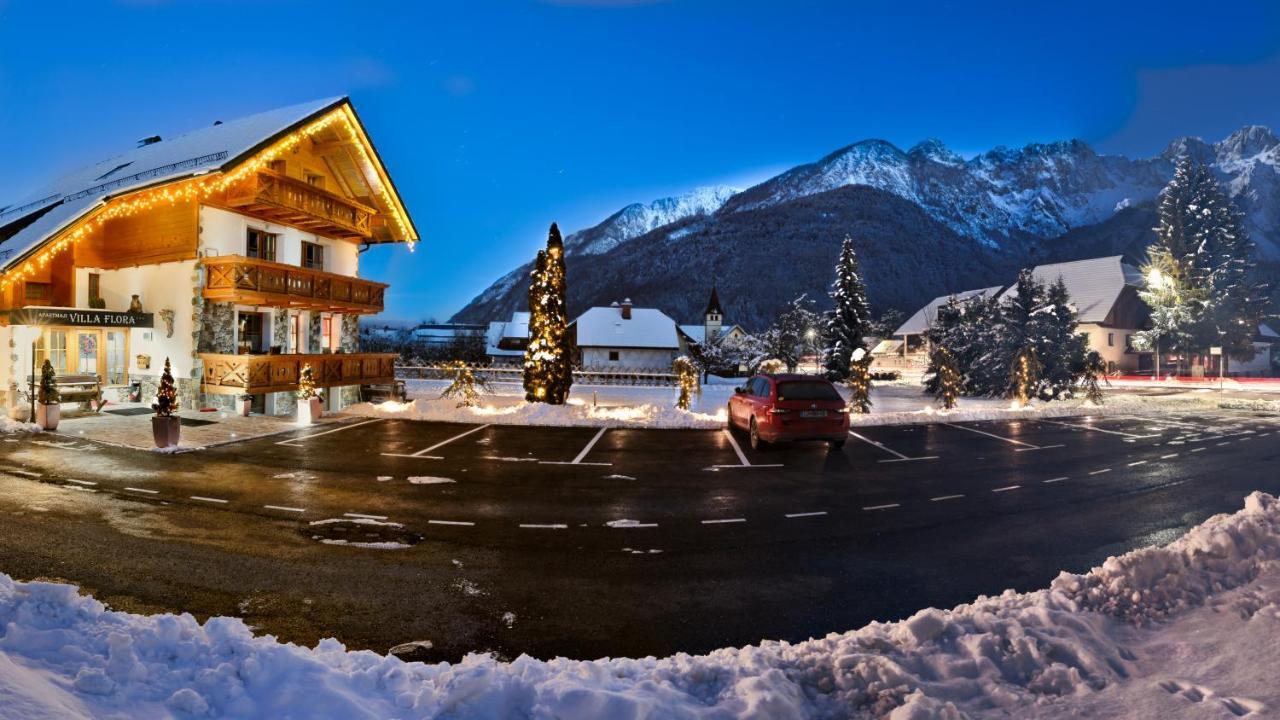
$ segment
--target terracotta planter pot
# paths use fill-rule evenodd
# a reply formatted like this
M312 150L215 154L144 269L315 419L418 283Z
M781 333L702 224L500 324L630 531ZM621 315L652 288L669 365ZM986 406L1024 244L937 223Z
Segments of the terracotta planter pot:
M298 424L303 425L311 424L323 416L323 412L321 402L317 396L304 401L300 399L297 405L297 412Z
M308 400L311 408L311 416L313 420L317 420L323 417L324 413L321 399L318 397L313 397Z
M60 419L60 405L56 403L44 404L46 403L36 403L36 422L44 429L50 431L56 430Z
M252 402L251 400L246 400L236 399L236 413L243 416L249 416L251 412Z
M180 439L180 418L176 416L156 416L152 418L153 434L155 443L158 448L165 448L179 445Z

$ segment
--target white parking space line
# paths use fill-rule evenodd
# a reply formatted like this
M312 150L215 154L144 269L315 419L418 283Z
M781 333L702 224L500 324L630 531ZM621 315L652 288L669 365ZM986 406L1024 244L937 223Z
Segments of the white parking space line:
M1060 482L1064 481L1068 479L1068 477L1064 476L1050 479L1043 481L1043 484L1048 484Z
M746 522L746 518L729 518L727 519L720 519L702 520L700 524L708 525L719 524L742 523Z
M947 495L930 498L931 502L936 502L957 499L965 497L963 494L955 494L951 495Z
M552 524L520 524L519 527L523 529L568 529L568 524L550 523Z
M1160 459L1169 459L1178 457L1179 453L1170 453L1160 456Z
M1103 469L1097 470L1089 472L1088 475L1092 476L1111 472L1113 468L1105 468Z
M491 424L484 424L471 429L442 441L424 449L411 454L381 453L386 456L407 457L412 457L424 459L443 459L442 457L436 456L428 456L427 454L437 449L462 438L485 429L491 427Z
M1224 446L1230 444L1231 441L1222 441L1224 442L1219 442L1215 445L1219 447Z
M1149 417L1125 415L1110 416L1112 417L1121 418L1166 425L1167 426L1186 428L1197 430L1204 430L1203 424L1194 424L1170 419L1163 417Z
M11 468L7 467L2 470L10 473L36 478L42 477L43 476L39 473L16 468Z
M388 520L387 516L348 512L343 514L344 517L376 520Z
M324 431L310 434L281 441L276 443L278 445L290 445L294 443L316 437L346 430L381 421L380 417L369 420L350 424Z
M1201 452L1206 450L1207 448L1202 447L1200 448L1193 449L1189 452L1194 453Z
M849 431L849 435L895 456L895 459L889 460L880 460L881 463L900 462L930 460L937 459L937 456L917 457L909 457L878 442L853 431Z
M584 459L594 446L609 429L607 426L600 429L600 430L573 460L571 464L581 464Z
M741 466L750 466L751 464L746 457L733 434L730 428L725 428L724 432L737 456L739 459Z
M474 526L475 522L463 521L441 520L428 520L428 524L433 525L458 526Z
M760 469L784 467L784 465L779 463L780 464L766 464L744 465L714 465L708 467L711 469L717 470L726 469Z
M891 503L889 504L878 505L872 506L864 506L862 509L865 511L872 511L890 509L900 507L900 504L896 503Z
M945 426L963 430L982 435L1008 443L1023 446L1028 449L1036 450L1047 449L1047 446L1043 447L1022 441L997 435L984 431L973 428L958 425L950 423L941 423ZM1052 447L1062 447L1060 444Z
M1088 424L1069 423L1065 422L1042 419L1035 419L1034 422L1055 425L1088 431L1105 433L1135 439L1149 438L1158 437L1158 434L1137 434L1095 427Z
M92 481L87 481L75 479L68 478L67 481L73 483L80 485L93 487L97 485L97 483Z
M306 509L283 506L271 505L264 505L263 507L267 509L287 512L300 513L304 513Z
M991 492L995 493L1011 491L1017 489L1021 487L1020 485L1013 485L992 489Z
M189 498L194 500L221 504L225 504L230 501L223 499L200 496L189 496Z
M148 489L139 488L133 487L125 487L124 490L127 491L148 494L154 495L159 493L159 491Z
M1145 460L1141 460L1128 463L1128 467L1134 467L1146 464L1149 461Z
M824 516L827 515L827 511L816 511L812 512L790 513L783 516L790 519Z

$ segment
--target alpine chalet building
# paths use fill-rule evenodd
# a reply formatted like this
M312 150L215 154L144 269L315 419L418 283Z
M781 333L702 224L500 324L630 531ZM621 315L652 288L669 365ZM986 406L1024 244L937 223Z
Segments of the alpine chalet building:
M178 137L149 137L128 150L0 206L0 339L9 349L7 362L0 361L0 390L11 413L24 405L31 372L48 359L60 375L96 375L108 400L151 402L166 358L170 359L182 408L229 407L236 396L247 395L258 413L291 414L300 373L309 364L331 410L358 401L360 385L392 382L394 354L359 353L357 318L382 311L387 285L359 277L359 255L374 243L414 243L419 236L380 158L347 97L297 105L208 126Z

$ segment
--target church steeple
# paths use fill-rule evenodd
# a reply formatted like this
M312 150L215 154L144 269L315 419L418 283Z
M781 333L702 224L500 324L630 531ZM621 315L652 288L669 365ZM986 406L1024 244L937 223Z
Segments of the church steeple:
M723 318L724 313L719 302L717 290L714 285L710 295L709 302L705 311L704 312L704 316L716 315L718 319Z
M724 314L719 301L716 288L713 286L708 304L704 312L704 337L709 340L719 333L722 325Z

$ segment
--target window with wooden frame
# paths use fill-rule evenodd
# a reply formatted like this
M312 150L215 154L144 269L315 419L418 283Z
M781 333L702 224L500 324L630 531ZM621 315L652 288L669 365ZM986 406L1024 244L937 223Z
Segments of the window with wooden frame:
M323 175L308 170L304 170L304 180L310 185L324 190L325 180Z
M281 175L286 175L286 161L282 159L277 159L269 161L268 168L272 171Z
M302 241L301 246L302 253L301 260L301 266L305 268L324 271L324 246L317 243Z
M101 275L98 273L88 273L88 280L87 284L88 288L88 297L91 301L101 297L100 288Z
M246 256L269 261L276 261L277 234L254 228L248 228L246 239Z
M28 281L24 283L24 301L28 303L37 303L48 302L52 296L52 287L51 283L45 283Z

